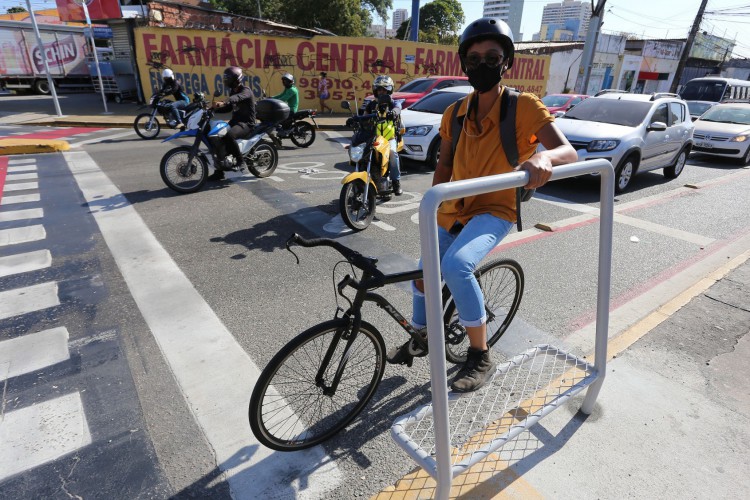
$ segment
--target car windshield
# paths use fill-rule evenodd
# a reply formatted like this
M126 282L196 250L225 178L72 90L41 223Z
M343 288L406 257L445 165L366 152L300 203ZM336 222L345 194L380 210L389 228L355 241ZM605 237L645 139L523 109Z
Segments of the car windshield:
M568 96L549 95L542 98L543 104L548 107L557 107L562 106L567 103L570 97Z
M426 92L434 82L432 79L418 79L407 83L397 91L400 92L419 93Z
M697 102L692 101L687 103L690 114L695 116L699 116L706 112L709 108L713 107L711 103Z
M409 108L410 110L437 114L443 114L447 107L459 99L467 94L455 92L438 92L427 95Z
M726 83L721 81L712 81L691 81L686 84L684 89L680 93L681 98L685 100L698 100L718 102L722 99L726 85Z
M583 120L634 127L642 123L645 119L653 103L642 101L596 98L589 98L581 102L566 113L562 118Z
M735 124L750 125L750 107L729 107L715 106L709 110L701 117L701 121L708 121L730 123Z

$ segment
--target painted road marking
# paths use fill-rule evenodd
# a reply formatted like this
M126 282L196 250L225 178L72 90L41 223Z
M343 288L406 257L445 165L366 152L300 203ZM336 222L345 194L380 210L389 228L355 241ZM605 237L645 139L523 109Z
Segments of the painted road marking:
M14 173L28 172L37 171L37 166L32 163L27 164L15 166L10 166L6 169L9 174Z
M23 183L5 184L3 191L6 192L16 191L33 190L38 190L38 182L31 182L29 183Z
M3 445L3 451L0 455L0 481L15 474L47 463L90 444L92 440L79 393L74 393L27 407L5 413L0 430L0 441Z
M135 130L130 130L123 132L115 133L81 141L73 142L69 141L71 148L78 148L85 145L95 143L101 142L105 140L111 140L129 136L135 134Z
M33 225L30 226L0 230L0 247L5 246L29 242L41 240L46 238L46 231L42 225Z
M0 199L0 205L6 205L23 203L36 202L40 201L40 194L27 194L25 195L21 195L5 196Z
M18 337L0 342L0 381L37 371L49 366L68 360L69 356L68 342L69 334L64 326Z
M0 292L0 320L56 306L60 304L58 296L58 286L56 282L47 282L27 287L18 288Z
M10 171L6 177L6 182L11 182L29 180L38 180L38 174L33 172L27 173L12 173Z
M36 208L32 209L20 210L0 212L0 222L6 222L39 218L43 218L43 208Z
M9 165L12 166L31 164L35 164L37 160L35 159L37 158L26 158L14 157L16 158L11 158L9 161Z
M63 154L130 291L173 374L192 413L216 455L216 461L225 473L233 494L238 497L267 498L281 491L313 498L322 498L341 483L342 477L334 461L319 447L290 454L274 452L260 445L249 430L247 419L248 398L259 376L259 369L157 240L125 197L85 152L69 152ZM97 208L96 200L110 199L115 209L102 210ZM298 479L290 480L291 469Z
M51 254L47 249L1 257L0 258L0 277L10 276L10 275L33 271L46 268L51 265Z

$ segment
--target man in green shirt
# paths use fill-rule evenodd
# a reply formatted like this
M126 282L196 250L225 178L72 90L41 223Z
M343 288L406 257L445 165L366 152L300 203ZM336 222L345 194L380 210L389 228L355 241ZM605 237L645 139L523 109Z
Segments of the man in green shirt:
M282 83L286 89L281 93L272 97L272 98L281 100L287 103L290 109L290 116L297 112L299 99L298 90L295 85L294 77L289 73L282 74Z

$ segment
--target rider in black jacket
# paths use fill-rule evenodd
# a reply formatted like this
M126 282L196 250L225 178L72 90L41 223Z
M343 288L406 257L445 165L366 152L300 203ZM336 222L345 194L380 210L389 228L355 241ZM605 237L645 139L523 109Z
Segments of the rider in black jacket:
M225 86L231 89L230 96L224 101L215 102L213 106L220 113L232 111L232 116L229 122L230 128L228 132L223 138L223 142L226 148L226 152L234 157L236 161L235 166L240 170L245 168L244 160L236 141L250 136L254 128L256 115L256 105L255 98L250 88L242 83L244 75L241 68L233 66L224 70L223 79ZM224 180L224 171L232 168L224 158L223 165L218 166L213 174L208 177L209 180Z
M162 77L163 87L156 93L157 98L170 95L175 99L170 105L170 115L171 123L168 124L173 127L180 125L184 128L180 118L179 110L184 109L190 104L190 100L180 83L175 80L173 71L167 68L162 71Z

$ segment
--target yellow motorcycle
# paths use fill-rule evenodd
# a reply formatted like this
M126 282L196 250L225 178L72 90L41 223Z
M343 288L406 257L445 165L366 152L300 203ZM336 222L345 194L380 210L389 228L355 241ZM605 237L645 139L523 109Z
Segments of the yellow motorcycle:
M348 148L350 164L356 167L354 172L344 177L339 202L340 213L346 225L354 231L360 231L367 228L375 217L377 199L387 201L391 199L393 192L392 182L390 176L389 162L391 151L387 136L392 136L396 131L391 121L386 118L387 108L379 106L375 113L355 116L347 120L347 124L355 129L351 144ZM399 129L397 136L399 153L403 148L403 129ZM349 102L343 102L342 107L350 109Z

